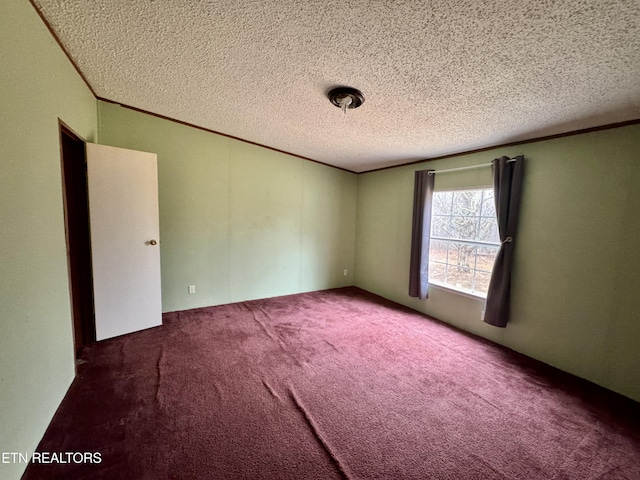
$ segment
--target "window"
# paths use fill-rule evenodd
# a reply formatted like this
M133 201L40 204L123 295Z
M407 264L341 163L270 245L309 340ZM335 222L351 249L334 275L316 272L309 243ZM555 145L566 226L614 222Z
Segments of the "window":
M492 269L500 243L497 225L493 189L480 189L434 192L433 196L429 267L429 282L479 296L486 297Z

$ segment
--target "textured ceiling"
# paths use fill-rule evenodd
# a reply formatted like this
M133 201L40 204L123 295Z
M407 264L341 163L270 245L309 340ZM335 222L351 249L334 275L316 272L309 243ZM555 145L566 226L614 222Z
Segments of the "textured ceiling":
M640 118L640 0L396 0L308 0L135 1L123 0L33 0L99 97L357 172L463 151ZM336 84L358 87L366 97L363 106L344 114L327 100L326 92Z

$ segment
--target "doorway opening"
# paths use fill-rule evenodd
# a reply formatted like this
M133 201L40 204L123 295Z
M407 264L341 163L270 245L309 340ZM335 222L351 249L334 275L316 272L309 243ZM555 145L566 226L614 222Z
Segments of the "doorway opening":
M59 125L61 152L62 184L68 264L75 355L77 359L85 345L95 342L95 323L89 216L87 181L87 172L84 140L59 119Z

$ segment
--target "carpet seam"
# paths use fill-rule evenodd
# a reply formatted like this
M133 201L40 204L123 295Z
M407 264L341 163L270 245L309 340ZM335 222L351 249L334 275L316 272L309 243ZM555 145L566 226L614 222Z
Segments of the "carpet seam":
M349 480L352 478L347 472L346 468L332 450L329 445L320 432L318 426L316 425L296 394L293 387L289 386L288 389L289 395L296 407L302 414L315 437L328 455L340 473L342 478Z
M283 400L271 386L263 379L261 379L262 383L272 396L282 403L284 403Z
M164 357L164 347L160 345L160 353L157 360L156 365L156 385L155 398L156 404L161 404L159 393L162 379L161 374L161 363Z
M279 336L273 334L269 330L265 324L257 317L257 312L252 309L249 309L255 322L259 325L264 332L272 341L278 345L285 355L292 359L295 365L301 367L300 361L287 349L286 345ZM271 317L267 314L262 309L258 307L259 311L268 318L271 319Z

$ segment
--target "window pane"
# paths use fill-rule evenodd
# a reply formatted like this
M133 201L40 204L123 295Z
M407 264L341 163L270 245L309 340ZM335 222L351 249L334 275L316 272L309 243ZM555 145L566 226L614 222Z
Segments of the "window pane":
M449 222L451 217L447 216L432 216L432 236L448 238L450 237L450 231Z
M453 216L451 219L451 238L466 240L474 240L476 236L478 220L478 217L466 216Z
M439 263L435 263L429 262L429 281L435 281L445 283L446 279L446 265Z
M496 216L495 206L494 193L492 189L488 189L483 191L482 212L482 217L488 217L495 218Z
M480 293L485 294L487 293L491 274L486 272L476 271L475 286L474 291Z
M477 234L476 240L478 241L490 243L500 243L497 222L496 218L480 218L480 227Z
M456 287L471 290L473 286L473 270L469 268L453 266L449 266L447 273L447 278L446 283Z
M466 190L464 191L457 191L453 192L453 215L461 215L465 216L474 215L479 215L479 211L482 195L482 190Z
M459 243L450 243L448 251L447 263L451 265L457 265L458 261L458 252L460 245Z
M430 252L429 261L435 261L443 263L447 263L447 246L448 242L441 241L435 240L431 240L430 245Z
M476 257L476 269L479 270L490 273L492 269L498 249L498 247L478 247Z
M467 267L473 268L475 263L475 246L454 242L449 243L448 262L451 265Z
M453 192L434 192L433 197L433 209L432 211L433 215L447 215L451 214L451 205Z

